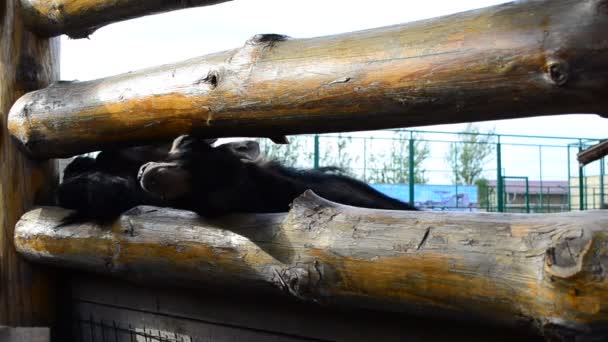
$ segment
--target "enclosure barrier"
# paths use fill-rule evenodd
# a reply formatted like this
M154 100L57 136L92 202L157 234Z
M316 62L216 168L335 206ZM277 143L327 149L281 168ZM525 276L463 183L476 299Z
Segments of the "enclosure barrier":
M24 93L46 86L59 78L58 40L40 39L23 28L23 21L17 2L10 0L0 2L0 187L0 326L48 326L53 324L55 318L53 304L55 302L53 278L50 271L24 261L16 252L13 246L13 230L18 219L27 210L31 208L34 202L42 204L56 183L54 162L50 161L40 162L33 162L17 149L17 145L11 138L6 129L7 114L12 104ZM12 334L7 329L4 334Z
M94 0L90 1L74 0L19 0L23 10L24 19L29 29L41 36L56 36L62 34L66 34L72 38L85 38L101 27L116 22L142 16L186 8L212 5L225 2L230 0L145 0Z
M607 214L603 212L574 213L554 215L472 214L371 210L340 205L323 199L308 191L296 200L288 214L238 215L215 221L205 221L190 212L152 207L138 207L124 214L117 223L107 228L85 223L56 228L68 211L50 207L36 209L25 214L16 226L15 244L20 253L31 261L81 269L146 281L177 283L198 286L202 284L235 285L240 289L270 289L308 301L393 311L443 311L457 317L473 315L510 323L531 323L548 336L564 336L598 334L608 321L608 283L605 272L608 258Z
M88 82L62 82L45 89L29 93L16 102L10 112L8 126L11 133L36 158L60 157L123 144L138 144L191 132L212 137L231 136L260 136L376 129L571 113L597 113L605 115L608 107L608 47L605 43L605 34L608 30L608 2L604 0L517 1L516 2L434 19L364 31L310 39L292 39L279 35L257 35L240 48L181 62Z
M141 206L123 215L114 225L103 227L87 224L57 227L68 211L47 206L25 213L13 231L15 220L54 184L53 163L33 163L19 154L6 131L0 135L1 253L0 323L14 325L53 325L53 284L41 269L21 261L13 247L31 261L101 273L192 286L208 284L274 291L303 300L381 310L412 312L442 312L456 318L467 314L507 323L530 323L547 336L560 340L578 337L600 338L607 335L608 218L603 211L554 215L476 214L380 211L337 205L308 192L295 201L289 214L237 215L206 222L190 212ZM279 35L257 35L240 48L182 62L89 82L60 82L22 96L11 109L7 124L10 132L34 158L57 157L122 145L167 139L189 132L210 136L277 136L288 134L361 130L570 113L596 113L606 116L608 75L608 0L546 0L517 2L408 24L313 39L292 39ZM79 38L110 22L193 5L208 5L222 1L45 1L7 0L0 5L1 64L0 106L5 112L18 96L46 85L57 78L55 41L40 39L23 30L23 21L45 36L64 32Z

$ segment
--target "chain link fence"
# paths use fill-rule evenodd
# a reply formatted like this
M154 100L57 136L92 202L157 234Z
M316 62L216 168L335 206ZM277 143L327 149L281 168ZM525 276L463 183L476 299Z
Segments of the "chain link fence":
M579 151L597 143L597 139L586 138L507 135L475 132L463 133L411 130L385 130L344 134L302 135L290 137L291 145L275 145L264 138L260 140L263 153L268 157L296 167L315 167L334 166L342 168L344 172L368 183L377 189L391 196L429 210L488 211L530 213L545 213L604 208L605 203L605 160L601 160L579 169L575 156Z

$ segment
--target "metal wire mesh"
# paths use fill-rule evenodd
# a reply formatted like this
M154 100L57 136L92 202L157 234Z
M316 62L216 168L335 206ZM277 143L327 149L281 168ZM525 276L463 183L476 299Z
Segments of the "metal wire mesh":
M545 213L604 208L608 207L608 177L604 174L608 157L579 169L575 153L598 142L598 139L589 138L459 133L415 130L386 130L384 131L290 136L291 145L275 145L264 139L260 140L263 154L290 166L305 167L337 166L348 174L366 182L385 194L427 210L520 212L525 213ZM469 154L476 155L484 151L486 156L479 159L479 165L465 162L463 155ZM480 168L473 174L462 171Z
M190 336L174 332L143 326L135 326L130 323L118 322L114 320L110 321L100 320L96 320L91 314L87 319L75 318L74 323L73 340L83 342L179 342L194 342L194 339Z

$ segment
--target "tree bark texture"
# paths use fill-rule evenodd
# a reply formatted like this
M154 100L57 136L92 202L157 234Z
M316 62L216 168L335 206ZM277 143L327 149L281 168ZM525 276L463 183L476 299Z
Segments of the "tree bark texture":
M212 5L232 0L120 0L20 0L26 24L33 32L46 37L66 34L71 38L85 38L101 27L116 22L143 16L187 8Z
M138 207L125 214L111 228L87 224L56 227L68 211L49 207L33 210L23 216L16 228L15 239L19 252L32 261L143 280L187 284L191 286L207 285L222 286L235 285L242 289L268 289L310 301L392 311L445 312L461 318L468 315L505 322L532 322L547 335L604 334L608 318L608 214L600 211L549 215L444 213L371 210L340 205L322 199L308 191L294 202L288 214L236 215L213 221L206 221L189 212L151 207Z
M26 263L15 251L13 241L14 227L20 216L27 210L31 208L34 201L39 201L47 196L56 182L54 162L33 162L17 149L18 145L10 136L6 127L8 111L14 102L25 93L46 86L59 77L58 55L59 51L59 41L39 38L24 29L18 0L7 0L0 2L0 121L0 210L0 325L19 326L47 326L53 323L54 301L53 281L49 274L37 266Z
M292 134L366 130L573 113L594 113L605 115L608 111L608 43L608 0L536 0L515 2L434 19L352 33L309 39L292 39L278 35L257 35L240 48L177 63L87 82L65 82L25 95L11 110L9 126L11 132L36 158L61 157L123 144L138 144L149 141L168 139L184 133L195 133L210 137L243 136L272 136Z

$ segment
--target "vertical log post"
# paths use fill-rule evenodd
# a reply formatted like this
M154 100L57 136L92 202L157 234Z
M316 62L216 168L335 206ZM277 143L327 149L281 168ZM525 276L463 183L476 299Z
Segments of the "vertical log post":
M53 322L53 278L41 268L29 264L16 254L13 242L13 233L15 224L21 215L32 206L33 202L49 194L55 179L54 161L44 162L31 162L17 148L17 144L11 139L6 127L7 115L12 104L21 96L27 92L44 87L59 77L58 59L59 47L58 40L41 39L24 29L19 0L2 0L0 4L0 110L2 122L0 136L0 325L19 326L50 326Z

